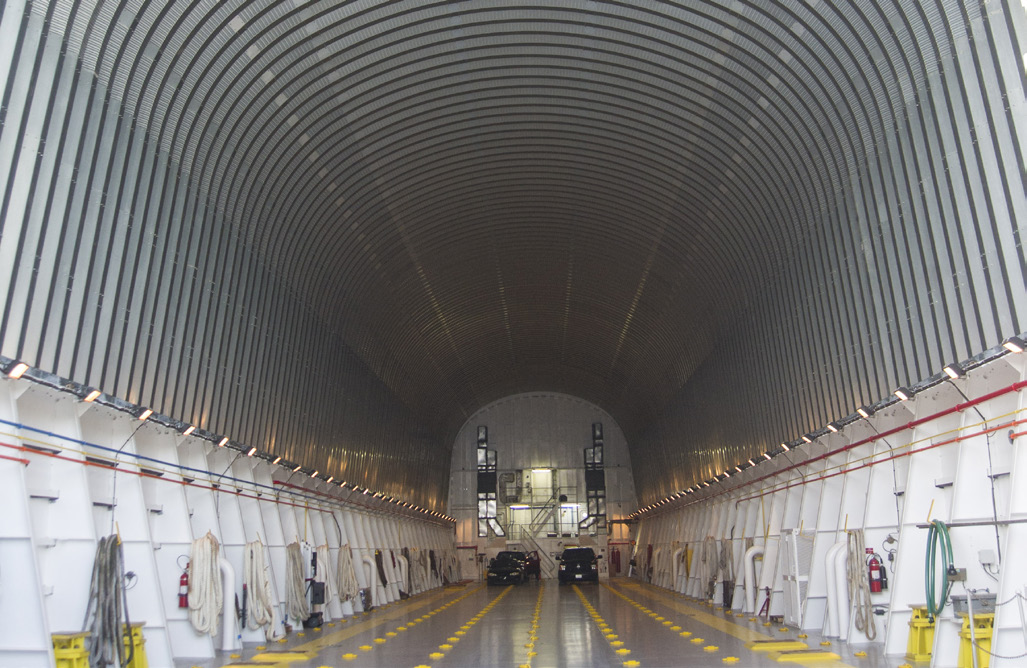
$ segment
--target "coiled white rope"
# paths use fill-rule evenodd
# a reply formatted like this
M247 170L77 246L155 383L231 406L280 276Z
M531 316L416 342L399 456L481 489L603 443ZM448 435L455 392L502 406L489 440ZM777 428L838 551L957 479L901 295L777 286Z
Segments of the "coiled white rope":
M850 600L853 608L854 624L856 629L864 634L868 640L874 640L876 636L876 625L872 619L871 596L866 561L866 554L863 529L858 529L848 532L848 546L847 581Z
M411 580L411 586L415 594L421 593L426 590L425 581L425 575L422 563L423 551L417 548L412 548L410 552L409 569Z
M114 664L125 667L133 660L133 643L123 643L124 626L130 628L127 610L127 599L124 588L124 568L121 544L117 534L101 538L97 547L90 585L90 591L83 629L90 631L89 664L91 668L99 668Z
M324 603L321 609L324 613L324 621L330 621L329 604L338 598L335 576L330 566L330 549L328 545L324 544L316 548L317 562L318 565L314 580L325 584L325 592Z
M280 630L275 622L275 611L272 598L272 590L267 568L264 546L259 538L247 544L244 551L243 580L248 592L247 613L247 627L252 630L264 628L265 636L269 641L275 639L280 634Z
M305 581L305 564L302 549L297 541L287 546L287 614L303 623L310 615L310 609L306 594Z
M209 530L206 535L193 541L190 554L188 599L189 605L189 619L198 633L207 633L212 636L217 634L223 607L222 578L219 563L219 545L217 540Z
M339 548L339 553L337 569L337 579L339 591L343 601L349 601L359 597L359 586L354 569L351 549L348 545L344 545Z

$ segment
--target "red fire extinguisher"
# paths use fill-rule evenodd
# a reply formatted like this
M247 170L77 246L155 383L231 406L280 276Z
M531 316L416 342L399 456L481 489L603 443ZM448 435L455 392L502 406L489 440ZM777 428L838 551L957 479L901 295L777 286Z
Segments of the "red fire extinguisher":
M189 584L188 567L182 572L180 578L178 599L178 608L189 608L188 597Z
M887 587L884 572L883 562L880 557L875 553L871 553L867 559L869 574L869 585L871 593L880 593Z

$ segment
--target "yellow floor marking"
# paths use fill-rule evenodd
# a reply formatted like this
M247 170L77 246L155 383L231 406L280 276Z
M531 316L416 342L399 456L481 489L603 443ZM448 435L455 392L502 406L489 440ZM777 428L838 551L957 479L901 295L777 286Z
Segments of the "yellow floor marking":
M351 638L407 615L412 611L421 609L451 595L456 592L448 589L439 591L420 597L408 599L403 606L397 607L382 615L354 624L343 629L325 634L314 640L292 648L294 651L301 652L315 653L331 647ZM469 594L481 588L480 586L459 591L460 595Z
M747 649L758 652L784 651L808 649L808 645L798 640L787 640L754 641L746 644Z
M476 617L479 619L489 612L494 607L513 589L512 585L505 587L505 590L496 597L480 611ZM445 657L444 653L454 648L451 644L441 644L439 647L443 652L434 652L428 655L431 660L438 660ZM459 600L479 589L484 585L479 586L455 600Z
M766 641L773 640L780 641L780 637L774 637L748 629L724 618L700 611L676 595L657 588L650 584L619 581L617 584L625 589L631 590L658 601L676 611L687 615L694 620L718 631L747 642ZM818 657L818 668L855 668L850 665L840 661L836 654L832 657L824 656ZM603 583L610 591L628 600L626 596L610 585ZM791 657L777 660L801 662L800 655L796 654Z
M647 596L658 600L676 611L687 615L704 625L732 636L746 642L761 640L772 640L776 638L738 625L725 619L696 609L671 595L633 583L617 583L625 589L630 589ZM616 592L613 587L606 585L612 590Z

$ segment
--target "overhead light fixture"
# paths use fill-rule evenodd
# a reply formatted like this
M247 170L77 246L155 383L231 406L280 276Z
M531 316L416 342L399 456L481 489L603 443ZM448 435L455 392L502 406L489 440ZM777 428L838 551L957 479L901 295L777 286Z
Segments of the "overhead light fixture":
M896 389L893 394L897 397L902 401L907 401L913 396L913 392L908 388L903 386Z
M787 443L783 442L781 444L781 448L786 452L790 451L791 448L789 447Z
M865 419L869 418L871 416L872 412L870 408L865 406L862 406L856 409L858 414Z
M13 365L8 372L8 377L12 379L17 379L21 378L24 373L28 370L29 366L22 362L18 362Z
M254 447L251 447L247 454L248 457L252 457L257 451L257 449L254 445Z
M528 509L531 507L528 505L519 504L517 505L511 505L508 507L512 510L523 510Z
M153 413L152 409L145 409L138 417L139 421L144 421L153 414Z
M195 426L191 425L185 429L182 433L183 436L188 436L194 432L196 428Z
M275 465L279 463L282 459L282 457L281 456L277 456L272 462L273 465Z
M949 378L953 380L965 377L966 373L960 364L956 363L952 363L943 367L943 371L947 374Z
M300 470L301 466L302 465L298 465L293 469L293 473L297 472Z
M219 441L218 446L219 447L223 447L229 442L229 438L226 436Z
M317 470L315 470L311 475L310 477L312 478L316 478L318 475L319 471Z
M94 389L87 394L82 401L89 403L94 401L101 396L102 392L100 390Z
M735 470L740 473L744 470L739 466L735 466Z
M326 482L330 483L334 480L334 476L330 476L326 481Z
M771 460L772 456L767 452L763 453L763 457L764 456L766 460Z
M832 422L827 424L827 428L832 432L834 433L838 433L839 431L839 427L836 423Z
M805 443L809 444L813 442L813 440L809 434L803 434L802 439Z
M534 473L537 473L550 472L553 470L550 468L534 468L530 470Z
M1002 345L1007 350L1012 353L1022 353L1026 347L1027 349L1027 343L1021 337L1015 336L1011 336L1004 341Z
M755 466L756 464L755 460L751 458L748 461L748 462L751 466Z

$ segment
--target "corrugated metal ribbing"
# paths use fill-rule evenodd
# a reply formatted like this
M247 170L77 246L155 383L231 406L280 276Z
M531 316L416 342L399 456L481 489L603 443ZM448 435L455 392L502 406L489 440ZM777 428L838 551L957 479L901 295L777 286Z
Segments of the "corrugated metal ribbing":
M449 442L468 416L499 397L538 390L570 394L604 407L624 429L636 455L639 494L649 499L885 395L895 385L930 376L945 362L984 350L1025 327L1024 18L1018 3L895 0L638 2L457 3L440 0L289 2L258 0L11 2L0 13L0 249L0 352L314 466L434 504L445 498Z
M435 427L410 411L314 313L309 303L271 274L225 219L159 147L156 137L141 129L86 64L61 48L61 35L42 32L58 5L52 4L41 14L4 12L0 32L18 46L8 87L0 183L6 185L0 253L5 259L0 279L7 301L0 327L4 354L261 449L430 508L444 505L449 462ZM83 39L91 44L120 20L101 6L95 16L85 17L86 5L74 4L67 21L86 26ZM118 58L118 42L98 46L91 56L106 61ZM367 466L367 457L378 463L397 457L403 464Z
M801 242L791 263L739 320L738 331L725 338L632 451L635 476L650 502L722 472L725 468L854 412L855 407L886 397L896 386L933 376L948 362L965 359L1024 329L1027 317L1023 244L1026 199L1023 184L1024 81L1010 13L977 14L977 5L915 3L920 10L904 17L893 11L887 20L892 30L875 36L887 44L876 49L876 71L856 70L853 75L868 77L882 72L916 84L902 90L903 99L882 100L895 106L897 125L859 155L867 156L854 167L836 207Z

